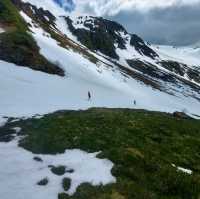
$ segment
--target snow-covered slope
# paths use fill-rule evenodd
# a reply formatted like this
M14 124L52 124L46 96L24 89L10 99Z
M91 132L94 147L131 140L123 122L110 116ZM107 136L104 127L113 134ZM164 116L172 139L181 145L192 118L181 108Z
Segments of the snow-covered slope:
M159 53L159 54L163 59L167 59L172 60L179 62L184 63L190 66L199 66L200 68L200 57L199 59L200 53L200 49L191 47L181 47L165 46L157 45L159 46L154 46L154 50Z
M141 84L133 79L128 79L124 83L122 76L105 69L100 73L97 71L92 71L92 66L84 66L81 72L84 77L79 76L76 74L70 73L68 77L64 77L54 76L39 72L33 71L30 69L23 68L1 61L0 64L0 76L1 86L0 95L1 101L0 105L1 109L1 116L11 116L16 117L31 116L37 114L42 114L64 109L85 109L91 107L115 107L142 108L161 111L170 112L177 110L181 111L187 108L189 112L199 114L200 108L198 101L190 97L184 98L181 95L178 97L161 92ZM91 90L92 98L91 102L87 100L87 92ZM137 100L137 106L134 106L133 99Z
M14 139L14 140L8 143L4 143L0 142L0 155L1 159L0 170L0 178L1 182L0 197L3 199L10 199L14 197L17 199L23 199L27 198L34 199L42 199L46 198L50 199L54 199L58 198L58 193L63 192L62 185L62 178L66 178L71 179L71 184L70 188L66 193L72 195L76 190L79 185L83 183L89 183L95 186L100 185L105 185L109 183L115 183L116 179L112 176L111 171L113 164L111 161L104 159L99 159L95 156L99 153L90 153L90 154L80 150L66 150L64 154L50 155L42 155L36 156L30 152L23 149L18 146L19 137ZM73 168L74 173L67 172L61 177L54 174L49 166L49 165L53 165L57 166L61 165L66 166L66 170L72 170ZM48 187L38 185L39 182L44 179L48 179ZM34 159L35 157L40 158L41 161L39 162ZM97 175L97 167L98 169L98 175Z
M188 113L200 115L200 95L198 78L198 74L192 78L188 76L188 71L200 63L198 59L188 55L188 59L179 52L175 53L170 48L151 46L136 35L129 34L121 25L101 18L87 17L67 17L67 13L52 0L45 1L35 0L12 0L20 12L20 14L29 26L29 34L31 34L40 48L40 54L53 63L62 68L65 73L64 77L39 72L10 63L4 61L0 61L0 83L1 87L0 92L0 111L1 116L9 116L20 117L46 113L62 109L85 109L91 107L96 107L137 108L167 112L180 111L188 111ZM113 47L101 48L105 46L101 44L90 47L83 43L79 36L86 33L88 31L96 37L100 37L96 33L96 29L101 30L110 41ZM91 91L92 99L88 101L88 91ZM68 26L70 21L73 27ZM136 99L136 105L133 104ZM75 31L71 31L72 27Z
M1 184L0 191L0 199L46 199L58 199L58 194L64 192L71 195L76 191L77 187L83 183L89 183L93 185L104 185L117 182L118 177L113 176L111 171L114 165L109 159L98 158L98 153L88 153L81 150L66 150L64 154L48 155L35 155L19 146L21 128L12 123L20 118L34 117L38 118L44 114L64 109L73 110L86 109L92 107L125 108L143 109L166 112L182 111L200 120L200 68L199 49L189 48L175 48L164 46L152 46L136 35L130 34L120 24L102 18L87 16L68 16L67 7L63 7L58 4L59 0L11 0L14 6L10 4L7 11L11 10L15 13L6 22L0 19L0 127L10 120L14 128L1 127L3 134L13 130L13 140L6 143L0 142L0 180ZM52 167L64 167L65 171L62 177L53 174ZM63 177L70 180L69 190L64 190ZM191 174L194 171L173 165L177 170ZM0 10L6 8L5 3L10 1L0 1ZM45 179L48 186L40 186ZM126 153L128 158L128 149L125 143ZM117 194L110 197L124 197ZM87 99L89 91L92 99ZM134 147L130 148L130 152L135 151ZM139 149L135 154L140 156ZM75 141L77 136L72 136Z

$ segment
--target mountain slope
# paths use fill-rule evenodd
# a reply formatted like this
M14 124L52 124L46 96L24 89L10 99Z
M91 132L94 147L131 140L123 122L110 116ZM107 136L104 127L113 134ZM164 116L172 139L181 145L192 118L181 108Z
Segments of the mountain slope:
M200 61L196 55L196 49L186 48L175 48L167 46L153 46L142 40L139 36L129 33L118 23L101 18L89 16L68 16L66 11L71 0L66 0L64 5L58 0L0 0L0 135L0 198L5 199L121 199L197 199L200 194L200 143L200 122L190 117L200 119L200 88L199 77ZM91 107L105 107L118 109L97 108L87 109ZM162 112L168 112L180 111L188 114L177 112L171 114ZM153 110L158 112L146 111Z
M108 109L99 108L82 111L59 111L55 113L49 114L41 118L30 118L26 120L21 120L11 119L4 127L0 128L0 155L1 159L0 170L1 185L0 194L0 198L7 199L13 198L18 199L26 198L37 199L100 199L104 198L109 199L139 199L143 198L156 199L170 198L171 199L191 199L198 198L200 191L200 181L199 177L200 169L200 155L199 151L200 133L200 125L199 121L191 119L176 118L170 114L138 110L122 109ZM67 183L62 183L67 178Z
M63 70L58 67L54 64L45 59L42 55L39 54L39 49L36 43L30 34L27 33L28 29L28 26L23 19L19 14L15 6L8 0L2 0L0 3L0 25L5 31L1 33L0 38L0 59L17 64L23 66L28 66L34 70L38 70L52 74L64 75Z

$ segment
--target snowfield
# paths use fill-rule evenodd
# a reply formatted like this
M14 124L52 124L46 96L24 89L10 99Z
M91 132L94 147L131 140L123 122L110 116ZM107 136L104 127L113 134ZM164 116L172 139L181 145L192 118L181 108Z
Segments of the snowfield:
M134 79L124 77L117 68L111 68L101 62L96 65L74 51L63 48L45 32L40 28L33 25L31 30L36 41L41 50L39 52L52 62L56 63L65 70L66 76L62 77L51 75L26 68L2 61L0 61L0 116L15 117L30 117L39 114L45 114L59 110L67 109L72 110L87 109L91 107L126 108L134 108L143 109L166 112L170 112L187 110L188 114L193 114L200 115L200 102L194 98L182 94L182 89L177 87L178 92L174 96L152 88ZM28 23L32 24L32 20L22 12L20 13ZM92 96L91 101L88 101L87 91L90 91ZM134 106L134 100L138 103Z
M119 74L108 69L102 68L102 73L98 73L96 66L89 63L86 65L82 64L80 55L70 52L68 55L75 56L72 61L75 59L81 60L79 62L68 65L70 62L70 57L65 54L65 58L68 60L65 65L65 60L60 63L66 66L67 76L65 77L61 77L31 70L32 69L17 66L0 60L0 115L10 117L30 117L39 114L41 115L59 110L67 109L72 110L86 109L92 107L128 108L139 108L168 112L172 112L176 110L180 111L187 109L189 113L200 114L200 109L199 102L191 97L175 96L164 93L147 86L133 79L127 79L125 82L123 77ZM87 100L87 91L90 91L92 96L91 102ZM133 102L134 100L138 101L136 107ZM56 50L52 46L51 50ZM50 45L47 41L46 45Z
M30 152L18 147L18 142L19 138L17 138L12 141L8 143L0 143L0 158L1 162L0 167L0 180L1 184L0 193L0 199L9 199L13 198L18 199L46 199L44 198L52 199L56 199L59 193L64 192L62 185L62 179L66 177L71 179L71 185L70 189L65 193L73 194L78 186L83 183L89 183L95 186L102 184L103 185L116 182L116 179L112 176L111 171L113 163L108 160L104 159L100 159L96 158L97 153L90 153L90 154L80 150L66 150L64 154L50 155L38 155L37 157L41 158L43 162L39 162L33 159L36 156ZM67 170L72 169L75 171L72 173L66 173L61 176L56 175L51 172L49 165L58 166L65 166ZM45 186L39 186L37 183L45 178L49 179L48 180L48 184Z
M200 54L200 49L196 48L196 49L192 47L181 47L165 46L161 45L155 46L154 44L153 48L161 57L163 59L168 60L173 60L182 63L184 63L190 66L196 66L194 65L200 66L200 58L199 60Z

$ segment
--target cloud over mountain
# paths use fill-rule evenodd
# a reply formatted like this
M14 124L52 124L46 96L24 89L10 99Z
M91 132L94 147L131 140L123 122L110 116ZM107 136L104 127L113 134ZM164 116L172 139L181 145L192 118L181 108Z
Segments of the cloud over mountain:
M82 12L89 12L92 14L100 16L105 15L106 15L110 16L115 15L122 11L140 10L141 12L147 11L151 9L158 8L165 8L173 6L192 5L198 3L200 0L167 0L169 1L163 0L114 0L74 0L75 3L77 7L77 11Z
M145 13L138 10L122 11L117 14L117 15L109 17L110 19L115 20L125 25L127 29L131 32L137 33L145 39L153 43L165 44L174 45L189 45L197 43L200 39L200 2L195 5L179 5L162 8L156 8L152 9Z
M52 0L55 2L61 7L65 9L67 11L71 11L75 9L75 2L74 4L73 0Z
M189 45L198 42L200 39L200 0L134 0L74 0L76 7L74 10L75 13L82 14L88 14L92 15L101 16L115 20L121 23L131 32L137 33L143 37L147 40L153 43L176 45Z

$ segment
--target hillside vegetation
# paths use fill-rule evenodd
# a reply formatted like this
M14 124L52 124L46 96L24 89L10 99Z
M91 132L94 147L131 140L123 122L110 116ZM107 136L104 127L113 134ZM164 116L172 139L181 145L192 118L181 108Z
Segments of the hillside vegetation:
M10 0L1 0L0 5L0 25L7 31L0 35L0 59L9 62L14 63L21 66L27 66L33 69L52 74L57 74L63 76L65 72L60 68L54 64L45 59L39 52L39 48L36 43L32 37L28 32L28 27L27 25L20 15L19 12Z
M101 151L98 157L110 159L114 164L112 173L117 179L117 183L105 186L100 186L94 187L88 184L81 184L74 196L69 196L65 193L60 193L58 199L65 199L139 199L143 198L154 199L198 199L200 193L200 122L192 119L183 119L177 118L169 114L154 112L148 112L141 110L115 109L91 109L86 111L65 111L47 115L40 119L31 119L7 124L0 132L5 132L5 129L9 129L13 126L18 126L22 127L22 134L29 135L20 141L20 146L37 154L52 154L61 153L68 149L78 148L90 152L94 152ZM192 170L192 175L178 170L178 167L180 167ZM1 138L6 135L0 134Z

